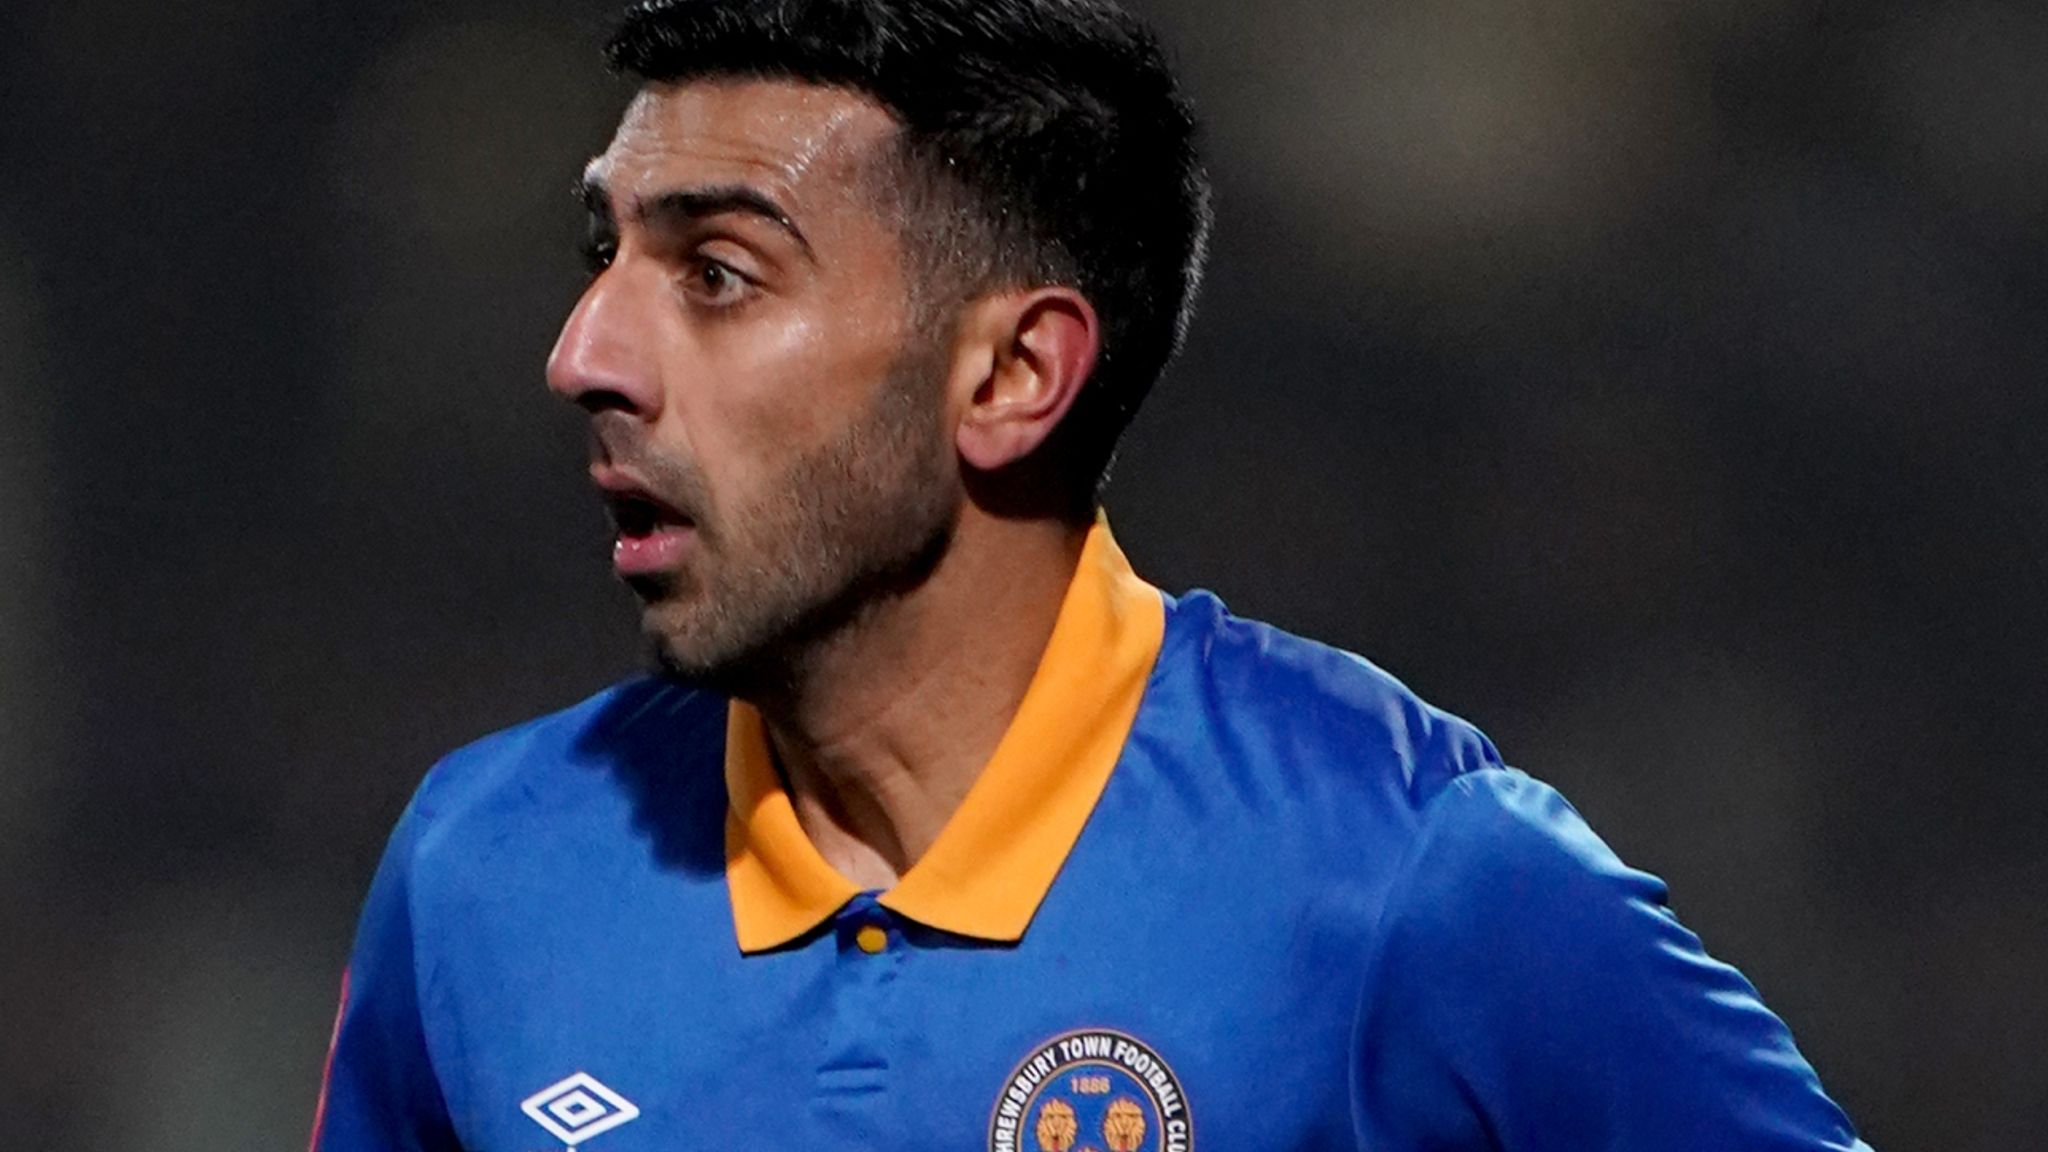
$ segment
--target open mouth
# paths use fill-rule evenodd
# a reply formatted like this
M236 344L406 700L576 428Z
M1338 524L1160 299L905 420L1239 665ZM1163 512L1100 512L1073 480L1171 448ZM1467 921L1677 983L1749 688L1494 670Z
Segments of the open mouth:
M633 494L622 493L610 495L607 500L610 515L619 536L632 539L642 539L653 535L666 522L678 524L688 523L682 518L666 510L650 498Z
M677 508L658 499L636 481L623 477L606 477L599 480L601 495L614 526L621 537L642 538L656 534L665 528L688 528L694 526L694 519Z
M638 487L622 486L605 488L604 501L616 531L613 549L613 565L618 574L629 579L650 578L675 571L694 542L694 521L676 509L657 500Z

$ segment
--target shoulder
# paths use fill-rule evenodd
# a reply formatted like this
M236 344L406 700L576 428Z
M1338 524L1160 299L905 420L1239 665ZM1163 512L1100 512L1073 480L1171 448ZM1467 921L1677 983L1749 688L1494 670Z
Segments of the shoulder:
M581 824L615 823L614 814L629 813L638 797L670 776L723 792L723 779L715 769L722 756L726 699L646 675L616 684L573 706L486 736L447 754L428 771L401 821L400 832L420 860L475 860L504 840L573 837Z
M448 754L432 767L423 781L415 802L421 816L437 821L453 818L495 801L573 785L592 770L608 768L649 742L670 742L680 735L708 728L710 737L721 741L726 700L650 677L639 677L612 686L572 706L480 738Z
M1407 868L1402 897L1391 912L1387 930L1441 947L1453 940L1469 941L1481 963L1503 935L1517 937L1527 950L1557 951L1563 959L1590 938L1641 931L1655 937L1677 928L1666 906L1666 886L1656 877L1626 866L1557 790L1514 769L1471 772L1447 783L1425 808Z
M1235 743L1256 742L1259 756L1288 771L1349 775L1417 811L1453 780L1477 771L1504 767L1499 752L1476 726L1425 701L1399 680L1362 656L1230 613L1213 595L1198 591L1170 601L1168 631L1156 684L1170 711L1198 712L1226 727Z
M1475 1100L1500 1145L1522 1148L1748 1148L1806 1152L1864 1149L1779 1020L1739 971L1711 956L1668 906L1663 882L1620 861L1554 789L1513 770L1482 770L1453 779L1432 799L1379 921L1356 1018L1361 1116L1395 1145L1439 1142L1403 1129L1457 1130Z
M1229 613L1213 596L1198 592L1174 602L1162 664L1173 665L1164 675L1181 678L1176 708L1201 710L1239 747L1257 744L1251 760L1280 765L1294 780L1325 780L1322 792L1345 788L1391 801L1403 830L1406 907L1415 914L1539 921L1546 901L1568 906L1583 901L1592 889L1621 893L1646 905L1660 905L1664 894L1658 880L1625 867L1557 790L1507 765L1491 741L1474 725L1425 701L1395 677L1361 656Z

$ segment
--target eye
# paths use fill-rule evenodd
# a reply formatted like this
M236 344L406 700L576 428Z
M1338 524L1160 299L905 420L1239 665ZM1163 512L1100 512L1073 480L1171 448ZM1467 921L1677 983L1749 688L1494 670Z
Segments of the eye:
M685 291L700 303L712 307L730 307L742 303L755 287L747 277L725 262L701 255L687 273L684 285Z
M581 249L581 255L586 272L593 277L610 267L617 253L617 237L594 231L586 237Z

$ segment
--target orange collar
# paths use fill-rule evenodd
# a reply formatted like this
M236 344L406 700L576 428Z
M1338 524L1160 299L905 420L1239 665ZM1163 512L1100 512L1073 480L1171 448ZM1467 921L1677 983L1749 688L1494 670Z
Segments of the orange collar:
M1091 813L1119 758L1164 637L1164 607L1159 592L1135 574L1101 519L1091 529L1044 654L1009 727L985 769L929 849L879 902L911 920L957 935L998 942L1019 941ZM739 947L747 954L777 948L805 934L834 913L859 890L825 861L803 832L773 764L762 718L752 707L734 700L729 710L724 771L731 804L727 821L727 875Z

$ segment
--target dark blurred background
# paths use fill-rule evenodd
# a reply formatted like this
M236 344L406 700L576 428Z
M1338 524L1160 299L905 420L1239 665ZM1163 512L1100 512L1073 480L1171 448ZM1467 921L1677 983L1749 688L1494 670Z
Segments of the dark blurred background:
M1560 785L1625 857L1670 879L1681 916L1758 984L1875 1145L1972 1152L2033 1147L2048 1124L2048 721L2041 651L2048 640L2048 9L2026 1L1152 0L1208 122L1220 217L1212 275L1187 354L1137 424L1110 495L1119 537L1155 582L1216 588L1239 610L1358 649L1488 730L1512 761ZM604 522L581 477L581 422L543 392L541 363L580 285L571 181L627 95L597 62L612 6L580 0L322 5L302 0L32 0L0 9L0 1075L0 1144L145 1152L302 1147L354 915L387 830L423 769L457 743L579 698L638 665L630 598L609 580Z

